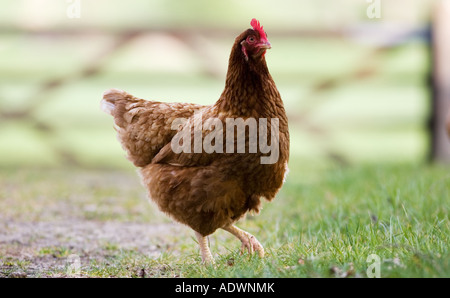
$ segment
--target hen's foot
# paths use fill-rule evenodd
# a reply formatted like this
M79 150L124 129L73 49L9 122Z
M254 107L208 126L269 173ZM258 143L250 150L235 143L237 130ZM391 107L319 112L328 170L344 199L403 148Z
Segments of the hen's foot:
M238 238L242 243L241 250L241 254L247 249L249 253L249 254L253 254L253 252L257 251L260 257L264 257L264 248L256 238L256 237L247 232L244 231L240 229L233 225L232 225L222 228L225 230L229 232Z
M202 236L200 233L196 232L195 232L200 248L201 253L202 261L205 265L210 265L214 264L214 260L209 248L208 244L208 240L206 236Z

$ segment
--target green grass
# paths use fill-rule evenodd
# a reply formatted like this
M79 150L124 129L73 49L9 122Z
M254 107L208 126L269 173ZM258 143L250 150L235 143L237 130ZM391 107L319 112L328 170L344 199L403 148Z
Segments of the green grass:
M339 272L347 272L350 276L365 277L368 266L367 257L373 253L381 258L381 277L450 277L448 244L450 240L448 214L450 187L450 174L447 168L439 167L385 166L372 166L354 169L335 169L323 174L313 182L289 181L278 199L272 204L266 205L263 214L245 224L266 245L267 255L262 261L257 257L240 256L236 251L237 244L230 244L231 252L219 256L217 267L211 268L188 264L180 269L186 277L318 277L339 276ZM226 264L229 259L234 259L233 266Z
M274 202L265 204L261 214L249 217L236 225L255 235L265 248L266 256L262 258L240 253L240 242L225 231L219 230L209 237L211 249L216 261L214 266L202 266L194 234L187 228L181 227L181 233L166 232L162 237L145 239L154 247L129 246L119 238L100 243L92 249L74 245L69 236L60 236L55 240L46 240L44 247L39 245L39 235L29 241L26 255L17 254L17 243L1 243L0 248L0 275L5 276L18 271L27 273L31 276L67 276L67 257L73 253L81 257L80 275L87 277L366 277L369 264L367 258L374 253L380 257L380 277L450 277L450 270L448 244L450 240L448 211L450 188L448 167L435 165L370 165L347 168L328 168L324 170L313 170L308 166L292 161L292 170L284 187ZM50 171L45 178L32 171L2 174L2 189L14 189L13 181L23 180L28 189L19 193L21 199L7 201L9 213L1 214L13 221L25 222L29 219L43 219L56 227L66 219L74 222L123 225L132 222L150 225L168 221L138 194L145 191L139 187L134 173L85 172L85 169L69 172ZM49 264L36 271L36 265L44 260ZM57 184L55 188L48 184L49 177ZM13 195L3 191L3 198Z

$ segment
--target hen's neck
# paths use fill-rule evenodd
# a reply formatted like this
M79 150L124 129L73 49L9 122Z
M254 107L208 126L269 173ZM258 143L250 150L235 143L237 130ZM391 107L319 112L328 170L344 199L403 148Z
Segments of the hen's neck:
M216 104L220 110L236 116L275 116L278 112L278 107L282 105L280 95L270 74L264 57L250 58L246 61L239 45L233 48L229 61L228 69L224 91Z

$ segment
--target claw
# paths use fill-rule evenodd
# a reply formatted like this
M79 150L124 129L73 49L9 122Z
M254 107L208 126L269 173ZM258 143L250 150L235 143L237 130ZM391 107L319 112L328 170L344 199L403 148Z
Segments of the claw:
M263 247L259 242L253 235L249 234L248 235L248 241L245 245L247 248L250 255L251 255L256 251L257 251L260 257L264 257L264 251ZM243 245L244 247L244 242Z
M234 226L229 226L224 228L226 230L231 233L238 238L242 242L241 249L241 254L243 254L246 248L251 256L257 250L260 257L264 257L264 248L254 236Z

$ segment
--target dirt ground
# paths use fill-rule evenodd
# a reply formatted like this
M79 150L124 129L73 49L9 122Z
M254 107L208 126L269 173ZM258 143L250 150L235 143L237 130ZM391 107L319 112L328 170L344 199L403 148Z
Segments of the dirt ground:
M86 221L84 222L51 222L17 223L11 222L1 223L0 244L0 253L2 257L0 264L0 277L42 277L55 276L54 272L64 271L73 257L79 257L84 264L91 259L99 261L104 259L110 251L108 247L115 247L124 250L133 250L151 257L157 257L164 251L174 244L168 243L167 235L175 235L186 232L180 225L174 223L149 225L140 223L106 222L98 222Z
M189 229L168 219L149 202L137 176L133 173L65 173L51 172L41 175L31 172L16 172L16 173L0 176L0 242L0 277L61 277L74 258L85 264L93 261L99 263L112 254L116 254L121 251L130 251L151 258L157 258L163 253L168 252L177 254L178 241L187 241L194 246L193 235Z

